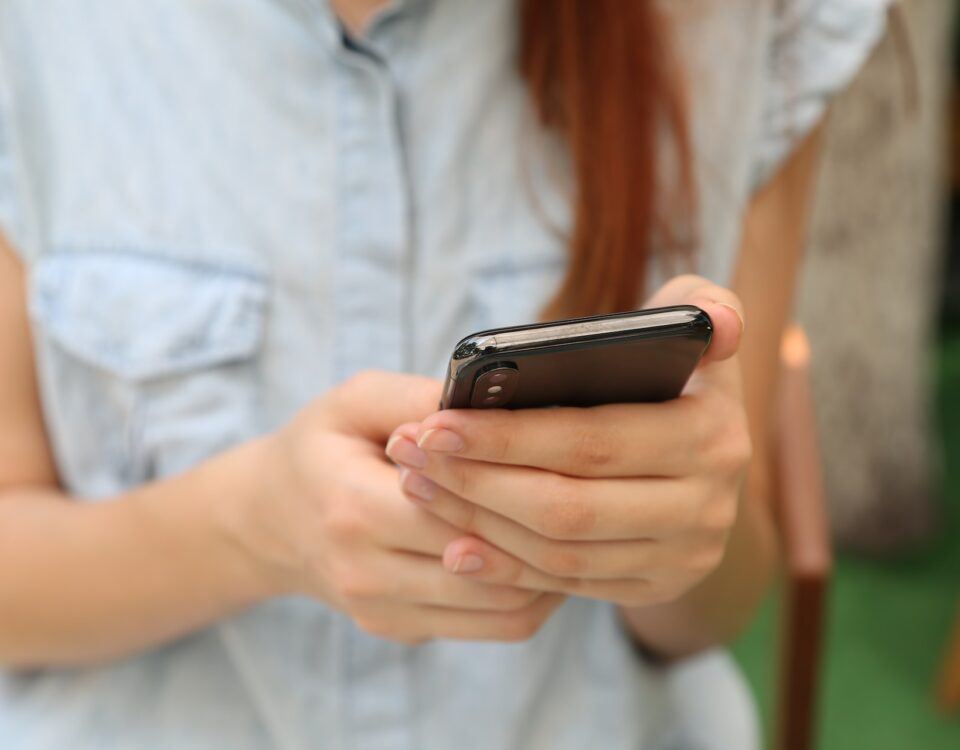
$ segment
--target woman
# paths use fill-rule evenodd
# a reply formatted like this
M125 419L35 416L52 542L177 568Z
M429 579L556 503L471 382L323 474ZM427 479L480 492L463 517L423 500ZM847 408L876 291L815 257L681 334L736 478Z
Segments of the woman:
M7 2L0 5L0 221L6 238L0 258L0 661L0 737L5 747L136 748L415 748L752 747L755 733L737 674L717 651L747 620L774 572L775 547L762 481L740 491L752 441L761 445L776 368L777 339L789 311L826 97L851 76L880 32L882 0L673 2L662 17L648 2L496 0L195 3ZM459 337L483 327L638 306L648 291L650 304L698 303L715 319L716 339L683 398L668 404L503 413L434 412L446 356Z

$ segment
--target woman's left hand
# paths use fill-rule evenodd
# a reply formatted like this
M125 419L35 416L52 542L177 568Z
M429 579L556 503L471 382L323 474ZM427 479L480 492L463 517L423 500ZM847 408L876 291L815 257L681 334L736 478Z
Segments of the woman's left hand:
M401 466L401 486L408 497L465 533L447 546L442 560L449 571L497 584L597 598L630 607L676 600L716 568L723 558L727 539L736 518L741 485L751 453L736 353L742 332L740 304L732 292L690 275L671 280L650 302L651 306L692 303L704 309L714 322L714 335L709 350L680 398L663 404L625 404L594 407L517 410L449 410L435 413L420 423L400 426L389 441L388 455Z

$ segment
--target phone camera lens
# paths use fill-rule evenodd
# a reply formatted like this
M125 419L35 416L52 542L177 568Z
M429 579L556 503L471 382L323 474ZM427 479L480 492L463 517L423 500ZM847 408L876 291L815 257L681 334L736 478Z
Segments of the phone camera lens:
M474 408L504 408L509 406L517 389L519 374L517 367L511 363L500 363L480 373L476 378L472 392L471 403Z

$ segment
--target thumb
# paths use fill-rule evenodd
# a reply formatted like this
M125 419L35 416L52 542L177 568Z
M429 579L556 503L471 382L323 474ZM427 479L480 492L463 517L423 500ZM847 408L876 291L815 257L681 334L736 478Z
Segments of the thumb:
M692 275L685 275L673 278L659 289L647 302L646 307L660 307L680 305L692 305L700 308L708 315L713 325L713 333L710 345L703 359L703 364L722 361L731 358L738 350L744 329L744 321L743 306L737 295L730 290L713 283L701 277Z
M442 388L441 381L421 376L370 370L358 373L328 393L324 398L327 416L334 427L340 431L360 436L372 441L385 443L390 435L399 425L409 422L419 422L437 410Z

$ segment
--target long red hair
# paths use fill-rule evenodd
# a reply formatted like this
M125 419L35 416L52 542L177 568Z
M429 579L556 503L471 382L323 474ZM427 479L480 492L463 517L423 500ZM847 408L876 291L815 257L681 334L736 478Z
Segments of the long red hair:
M541 125L564 138L572 160L576 190L568 272L558 292L544 312L546 319L635 309L642 298L647 266L654 249L674 258L689 253L692 235L694 193L684 92L666 21L652 0L520 0L520 68Z

